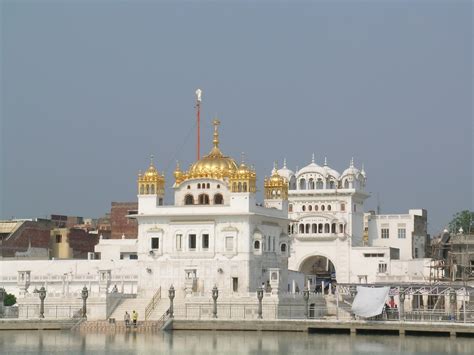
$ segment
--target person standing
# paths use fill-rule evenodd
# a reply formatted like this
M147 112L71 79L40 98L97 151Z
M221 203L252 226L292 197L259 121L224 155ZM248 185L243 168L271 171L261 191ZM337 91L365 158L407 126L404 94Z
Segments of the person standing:
M136 327L137 324L138 314L135 310L133 310L132 315L132 319L134 327Z
M124 316L124 320L126 328L128 328L130 325L130 314L126 311Z

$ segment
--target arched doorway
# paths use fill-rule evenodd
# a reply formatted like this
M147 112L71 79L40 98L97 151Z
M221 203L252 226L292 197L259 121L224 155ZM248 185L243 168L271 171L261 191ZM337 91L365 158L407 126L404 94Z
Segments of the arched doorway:
M334 265L331 260L324 256L319 255L315 255L307 258L302 262L300 266L299 271L304 273L306 281L307 283L309 280L311 291L321 292L325 291L325 293L330 292L329 288L332 283L336 281L336 270Z

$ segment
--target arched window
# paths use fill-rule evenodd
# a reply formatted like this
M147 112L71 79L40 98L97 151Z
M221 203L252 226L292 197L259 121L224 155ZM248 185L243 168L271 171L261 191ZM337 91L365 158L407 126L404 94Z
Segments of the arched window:
M310 224L306 224L305 229L305 233L309 234L310 232Z
M293 212L293 205L291 204L290 203L288 207L289 211L289 212Z
M217 205L222 205L223 203L223 198L222 194L215 194L214 197L214 204Z
M305 190L306 188L306 180L303 178L301 178L299 182L299 189L301 190Z
M152 184L150 189L150 193L153 194L155 194L155 186L156 185Z
M325 205L322 205L321 207L321 211L325 211Z
M294 234L295 225L293 225L295 224L291 225L291 234Z
M220 184L217 184L217 189L220 189Z
M308 181L308 189L313 190L315 188L314 179L312 178L311 177Z
M198 190L199 189L201 189L201 185L199 182L197 185Z
M242 184L240 181L238 184L238 192L242 192Z
M140 185L140 194L143 195L144 193L144 185Z
M341 203L340 208L341 211L345 211L345 204L343 203Z
M207 183L206 188L209 189L210 187L210 183Z
M210 201L209 203L209 196L206 194L200 194L198 200L199 198L199 204L202 205L209 205Z
M318 179L316 183L316 189L323 189L323 181L320 179Z
M342 234L343 232L343 228L344 230L343 225L344 224L339 224L339 233Z
M187 185L187 189L191 189L191 186L189 185Z
M255 250L259 250L260 248L260 241L256 240L254 243L254 248Z
M328 211L331 211L331 207L332 209L331 205L328 205L327 208Z
M312 224L312 232L313 234L317 233L317 224L313 223L315 224Z
M150 192L150 187L147 183L146 188L146 194L149 194Z
M329 189L334 189L335 188L335 184L333 180L332 179L329 183Z
M332 223L331 228L331 233L335 234L336 232L336 223Z
M282 253L286 253L286 244L282 243L284 244L281 244L281 251Z
M319 206L317 205L315 205L314 208L315 211L318 211L319 210Z
M330 225L327 223L326 223L324 228L324 232L326 233L330 233Z
M237 184L235 181L232 186L232 190L233 192L237 192Z
M321 223L319 224L318 225L318 233L323 233L323 224Z
M345 180L344 184L344 188L349 188L349 181L347 180Z
M304 233L304 224L300 224L299 227L299 233Z
M308 208L309 211L312 211L312 205L309 205Z
M302 207L302 211L306 211L306 207L304 204Z
M247 192L247 184L245 181L243 184L243 192Z
M193 205L194 203L194 197L191 195L189 194L185 196L185 202L184 200L185 205Z
M290 179L289 186L289 190L296 190L296 180L295 176L292 176Z

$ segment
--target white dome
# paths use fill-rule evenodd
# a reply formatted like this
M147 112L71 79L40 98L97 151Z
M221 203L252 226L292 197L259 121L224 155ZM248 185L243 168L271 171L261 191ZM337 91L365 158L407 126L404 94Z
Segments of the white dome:
M286 159L284 159L283 167L282 168L277 170L278 174L279 175L287 179L287 181L290 181L291 178L294 174L295 173L291 170L287 168L286 163Z
M323 176L324 177L326 177L327 173L325 169L317 164L315 162L314 155L313 153L312 161L310 164L304 167L297 172L298 177L299 177L304 174L310 173L315 174L319 174Z
M330 176L331 176L338 180L340 177L340 173L337 171L331 168L327 165L327 158L325 158L324 167L323 167L326 172L327 175Z
M360 170L354 167L354 161L355 160L351 159L350 166L349 168L345 169L341 176L342 177L349 176L347 175L352 175L356 177L360 174Z

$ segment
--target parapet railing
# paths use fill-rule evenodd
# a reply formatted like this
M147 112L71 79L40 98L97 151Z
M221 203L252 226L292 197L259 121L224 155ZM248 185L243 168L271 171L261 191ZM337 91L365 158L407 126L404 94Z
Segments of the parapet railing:
M148 304L145 309L145 320L148 320L149 317L155 308L157 304L161 298L161 288L160 286Z

